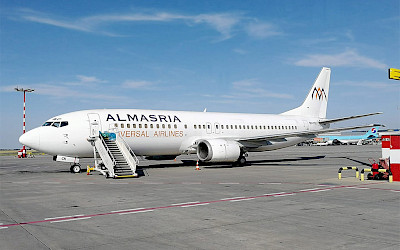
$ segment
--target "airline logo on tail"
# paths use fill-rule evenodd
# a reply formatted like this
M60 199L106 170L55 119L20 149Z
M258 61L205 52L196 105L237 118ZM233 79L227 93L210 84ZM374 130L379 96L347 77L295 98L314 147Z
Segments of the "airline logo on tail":
M373 134L377 132L376 128L372 128L371 130L371 134L372 132Z
M316 89L318 88L315 87L312 93L312 99L314 99L314 92L315 94L315 99L319 99L318 100L324 99L325 96L325 100L327 100L325 92L323 88L322 89L320 88Z

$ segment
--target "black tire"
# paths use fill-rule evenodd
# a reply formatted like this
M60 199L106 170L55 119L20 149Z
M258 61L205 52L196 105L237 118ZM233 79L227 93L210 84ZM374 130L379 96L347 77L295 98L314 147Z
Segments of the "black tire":
M244 156L240 156L237 161L237 165L239 166L243 166L246 165L247 160L246 159Z
M70 172L73 173L81 173L81 168L79 164L75 164L70 167Z

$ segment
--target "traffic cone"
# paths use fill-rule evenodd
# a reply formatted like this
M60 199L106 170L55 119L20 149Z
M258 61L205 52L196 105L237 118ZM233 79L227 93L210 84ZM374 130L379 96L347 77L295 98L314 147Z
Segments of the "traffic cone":
M196 165L196 169L194 170L201 170L199 167L199 161L197 161Z

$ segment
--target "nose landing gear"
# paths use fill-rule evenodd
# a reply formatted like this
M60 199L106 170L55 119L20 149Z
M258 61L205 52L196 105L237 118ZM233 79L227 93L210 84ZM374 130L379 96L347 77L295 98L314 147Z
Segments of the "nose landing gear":
M81 168L80 164L73 164L72 166L71 164L70 171L72 173L79 173L81 172Z

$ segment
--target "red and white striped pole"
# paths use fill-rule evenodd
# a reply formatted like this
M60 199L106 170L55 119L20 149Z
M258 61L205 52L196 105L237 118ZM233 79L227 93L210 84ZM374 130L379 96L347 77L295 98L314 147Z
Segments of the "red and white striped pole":
M24 97L23 112L23 135L26 131L26 92L32 92L35 90L33 89L28 89L18 88L18 87L14 89L17 91L19 91L24 93ZM25 145L23 145L22 152L22 158L25 158L26 156L26 150Z

